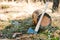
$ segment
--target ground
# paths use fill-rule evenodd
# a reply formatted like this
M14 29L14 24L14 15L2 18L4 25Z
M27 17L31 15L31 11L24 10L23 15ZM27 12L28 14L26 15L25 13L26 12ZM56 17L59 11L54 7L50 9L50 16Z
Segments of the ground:
M2 30L3 29L4 30L7 26L11 25L11 22L10 22L11 20L19 20L19 23L21 20L25 20L26 21L25 19L28 19L32 17L32 14L35 10L42 10L43 11L45 6L43 3L40 2L36 2L36 3L29 3L28 4L24 2L24 3L15 3L15 2L12 2L7 4L7 3L2 3L0 4L0 30ZM60 6L59 6L58 11L55 11L53 14L51 9L52 9L52 3L50 1L48 5L48 7L46 11L51 16L52 19L52 25L53 27L57 27L60 28L60 18L59 17L60 17ZM24 27L27 27L28 28L30 27L30 24L32 25L32 23L30 23L30 22L33 22L31 21L33 19L27 20L27 22L25 24L24 21L21 23L22 25L21 26L23 26L24 25ZM35 36L33 38L35 37L35 38L39 36L39 37L42 37L43 38L43 37L45 38L46 37L47 38L46 35L44 35L44 33L39 35L39 34L37 36L36 35L32 35ZM23 37L23 39L22 40L26 39ZM54 34L56 34L55 36L57 35L55 32ZM29 39L29 37L26 36ZM30 22L28 22L29 20ZM10 31L11 29L9 29ZM43 36L40 36L43 35ZM40 38L37 38L40 39ZM29 23L30 23L30 24ZM13 26L12 26L13 27ZM27 26L28 26L28 27ZM21 27L20 27L21 28ZM21 30L21 29L20 29ZM56 30L57 31L57 30ZM3 31L4 32L4 31ZM36 36L36 37L35 37ZM44 37L45 36L45 37ZM30 39L31 40L31 39ZM32 40L33 40L33 39Z

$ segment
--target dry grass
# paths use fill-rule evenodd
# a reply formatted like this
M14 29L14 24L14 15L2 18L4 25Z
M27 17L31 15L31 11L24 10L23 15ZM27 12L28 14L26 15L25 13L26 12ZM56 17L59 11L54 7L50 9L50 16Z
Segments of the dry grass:
M23 20L27 18L31 17L32 13L36 10L39 9L43 11L44 7L44 4L42 4L38 2L36 3L30 3L32 4L23 3L23 6L22 3L20 3L17 5L11 5L11 7L6 9L2 9L4 10L0 9L0 20L3 20L8 22L4 22L0 21L0 30L4 29L4 28L9 25L11 24L7 21L12 20ZM59 9L59 12L57 11L52 14L51 7L52 9L52 3L49 3L48 8L46 12L51 16L52 20L52 26L56 27L56 26L60 28L60 17L59 19L60 15L60 11ZM42 35L39 35L37 36L42 38L47 38L43 33ZM37 37L36 35L32 35L36 38ZM29 36L28 34L26 37ZM25 38L21 39L23 40ZM31 39L29 38L28 38L29 40ZM60 6L59 8L60 9ZM29 25L29 27L30 27L30 26ZM54 33L57 34L55 36L58 34ZM25 35L24 34L24 36L25 36Z
M29 17L31 17L31 16L33 12L34 11L38 9L42 10L42 12L44 8L44 4L39 3L41 2L35 2L37 3L26 4L28 3L23 3L23 6L22 3L18 3L15 5L14 3L13 5L9 4L10 6L10 8L5 9L1 10L3 9L0 9L0 13L1 17L0 15L0 20L6 20L4 21L15 20L21 20L19 19L23 20ZM60 23L59 19L60 20L59 16L60 16L59 14L60 12L60 9L59 12L55 12L55 13L52 14L51 10L52 6L52 2L51 4L50 1L47 9L46 12L51 16L53 21L52 20L52 25L55 26L59 26L60 25L59 21ZM5 5L9 6L6 4L5 4ZM5 7L5 6L4 5L4 7ZM57 20L57 21L56 22L56 20Z

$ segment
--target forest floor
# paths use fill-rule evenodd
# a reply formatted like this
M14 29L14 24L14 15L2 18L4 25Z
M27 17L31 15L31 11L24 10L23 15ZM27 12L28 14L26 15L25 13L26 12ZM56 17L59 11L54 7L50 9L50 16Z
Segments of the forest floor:
M29 3L28 5L27 3L24 2L24 3L15 3L13 2L13 3L8 3L8 4L7 3L2 3L0 4L0 30L5 30L5 29L7 26L11 26L12 28L8 30L13 31L11 30L13 28L15 28L13 27L14 25L11 25L11 23L13 24L13 21L18 20L18 22L21 22L22 25L19 24L18 25L20 25L21 28L23 26L24 28L25 29L26 26L26 29L29 28L31 24L31 28L33 24L32 24L32 19L28 19L32 17L32 14L35 10L42 10L43 11L44 10L45 4L39 2L36 2L36 3ZM59 17L60 17L60 5L57 11L55 11L53 14L51 9L52 9L52 3L50 1L48 5L48 7L46 11L51 17L52 18L52 25L53 27L58 27L60 29L60 18ZM46 34L48 33L46 32L47 30L42 33L37 34L37 36L33 34L33 36L30 37L27 37L27 35L29 36L27 33L26 37L24 37L22 36L23 38L20 38L20 40L22 39L22 40L27 40L28 38L29 40L33 40L34 39L34 40L39 40L41 38L42 40L43 38L45 39L48 38L48 36L44 35L45 33L44 32L46 32ZM59 33L60 31L59 30L57 30L53 33L54 34L54 36L60 36L57 33ZM3 33L7 31L3 31ZM22 21L23 19L24 21ZM8 31L8 33L10 32ZM25 36L25 34L23 34ZM22 30L22 29L19 29ZM27 19L25 20L25 19ZM12 21L10 22L10 21ZM14 30L16 29L16 28ZM57 33L56 32L57 31ZM25 39L25 38L27 38ZM38 38L36 39L36 38ZM22 21L22 22L21 21ZM24 23L25 22L25 23ZM25 32L26 32L26 31ZM35 38L35 39L34 39Z

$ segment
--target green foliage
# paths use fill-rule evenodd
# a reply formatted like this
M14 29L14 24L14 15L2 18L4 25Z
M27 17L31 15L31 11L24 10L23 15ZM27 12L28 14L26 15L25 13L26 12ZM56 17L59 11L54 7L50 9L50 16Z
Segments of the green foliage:
M34 27L32 27L33 26L31 18L28 19L27 20L24 20L22 21L22 20L11 20L9 21L12 24L8 26L4 30L1 31L3 35L4 34L5 35L6 34L8 36L8 38L12 38L12 36L11 36L13 33L19 32L19 33L25 33L26 34L29 27L35 28ZM10 34L12 34L10 35ZM9 36L8 35L9 35Z
M34 30L35 27L32 22L31 18L27 19L22 21L23 20L12 20L8 21L12 24L8 26L3 30L0 32L3 34L3 38L14 38L12 37L13 33L17 32L21 33L26 34L29 27L33 28ZM60 38L51 38L51 33L58 29L59 28L53 28L50 26L46 29L49 31L45 32L45 31L39 33L40 35L43 34L47 36L48 38L45 39L47 40L58 40ZM37 38L32 37L32 40L36 40L34 39L38 40L42 40L41 39L40 37L35 37ZM40 29L40 31L41 31L41 30Z
M59 40L59 38L57 37L55 37L50 40Z

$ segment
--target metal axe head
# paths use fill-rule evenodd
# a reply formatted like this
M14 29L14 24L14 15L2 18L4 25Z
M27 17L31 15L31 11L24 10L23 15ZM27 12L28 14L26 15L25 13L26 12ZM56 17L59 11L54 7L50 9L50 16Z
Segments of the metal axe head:
M27 32L29 34L36 34L38 33L34 31L36 30L34 30L30 27Z

